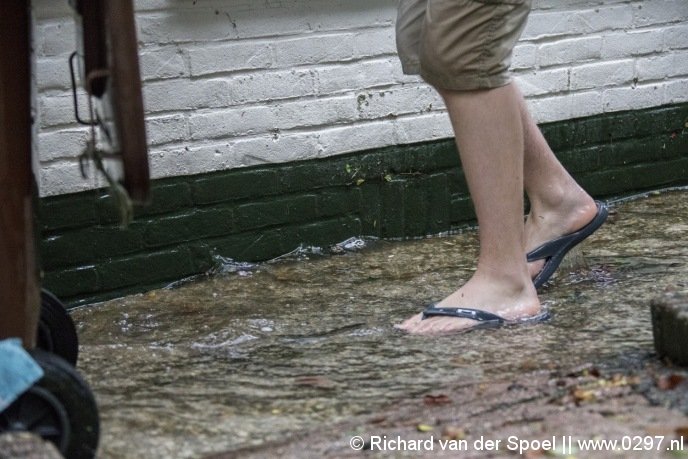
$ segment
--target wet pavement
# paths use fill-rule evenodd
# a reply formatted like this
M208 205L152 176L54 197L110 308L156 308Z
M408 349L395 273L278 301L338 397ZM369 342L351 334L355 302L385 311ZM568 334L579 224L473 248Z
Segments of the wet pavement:
M454 403L480 403L480 389L531 376L542 384L531 389L542 394L551 389L553 374L594 368L575 375L574 386L581 377L613 382L612 373L652 367L659 373L665 368L654 363L649 302L664 290L688 291L688 190L679 190L613 203L609 221L575 253L541 294L553 318L544 324L435 338L406 336L392 326L456 289L470 276L477 253L476 231L410 241L357 240L328 249L306 248L275 261L257 265L232 264L226 260L217 273L164 289L95 305L73 312L81 339L80 370L93 387L100 409L102 430L100 458L193 458L225 451L258 451L256 458L305 435L327 429L350 430L384 412L389 419L414 413L414 400L427 400L427 395L452 389ZM629 397L639 397L648 404L677 404L641 377L623 385ZM672 409L672 423L681 422L687 413ZM494 409L491 416L500 419L500 409Z

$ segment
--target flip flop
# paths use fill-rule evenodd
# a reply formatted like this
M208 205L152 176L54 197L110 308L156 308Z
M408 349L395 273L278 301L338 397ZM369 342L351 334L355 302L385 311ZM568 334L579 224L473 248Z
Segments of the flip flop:
M556 270L562 261L564 257L571 249L589 236L599 228L604 222L608 215L608 209L605 203L596 200L598 210L596 216L585 226L577 231L547 242L527 254L527 261L530 262L545 259L545 264L533 281L536 289L545 284Z
M509 325L519 325L537 323L547 320L551 317L550 312L544 309L537 315L515 320L509 320L495 314L483 310L468 308L442 307L437 307L436 304L431 304L423 311L421 321L430 317L441 316L446 316L474 320L478 324L465 330L466 331L485 328L496 328Z

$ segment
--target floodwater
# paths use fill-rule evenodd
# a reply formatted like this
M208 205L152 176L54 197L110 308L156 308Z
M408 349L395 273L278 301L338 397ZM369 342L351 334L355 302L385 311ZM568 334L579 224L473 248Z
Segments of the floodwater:
M165 289L112 301L73 312L81 339L80 370L90 383L99 403L102 427L100 458L143 458L196 457L284 439L293 434L358 415L374 413L382 407L459 381L471 384L534 369L558 368L614 359L639 359L653 352L649 301L666 289L688 290L688 190L674 190L614 203L608 223L576 251L551 284L540 293L553 315L548 323L497 330L485 330L437 338L406 336L392 326L454 290L470 276L477 253L477 233L470 229L460 234L409 241L350 241L328 250L306 249L269 263L250 265L226 264L213 275Z

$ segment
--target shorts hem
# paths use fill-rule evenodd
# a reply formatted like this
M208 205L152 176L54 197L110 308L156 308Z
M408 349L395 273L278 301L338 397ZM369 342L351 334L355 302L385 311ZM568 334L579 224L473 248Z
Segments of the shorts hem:
M437 88L449 90L464 91L471 90L492 89L508 85L512 80L511 75L494 75L490 76L474 75L469 75L463 76L459 75L448 77L440 77L421 70L420 75L430 85Z

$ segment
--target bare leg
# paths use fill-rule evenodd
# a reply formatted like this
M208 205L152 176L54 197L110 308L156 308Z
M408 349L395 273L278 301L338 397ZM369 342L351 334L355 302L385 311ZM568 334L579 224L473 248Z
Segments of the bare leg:
M449 112L459 148L462 165L476 210L479 226L480 254L476 271L469 281L458 290L440 302L439 306L475 308L495 313L507 319L516 319L536 315L541 309L526 263L523 217L523 182L524 142L519 93L513 84L494 89L462 92L440 90ZM446 317L434 317L424 320L417 315L398 326L406 331L425 334L448 333L475 326L475 321Z
M526 250L529 251L552 239L580 229L592 220L596 213L596 207L594 201L575 181L556 158L529 112L524 99L519 90L516 89L523 126L525 151L524 156L524 184L531 206L525 227ZM542 268L544 260L528 264L530 273L533 278Z

